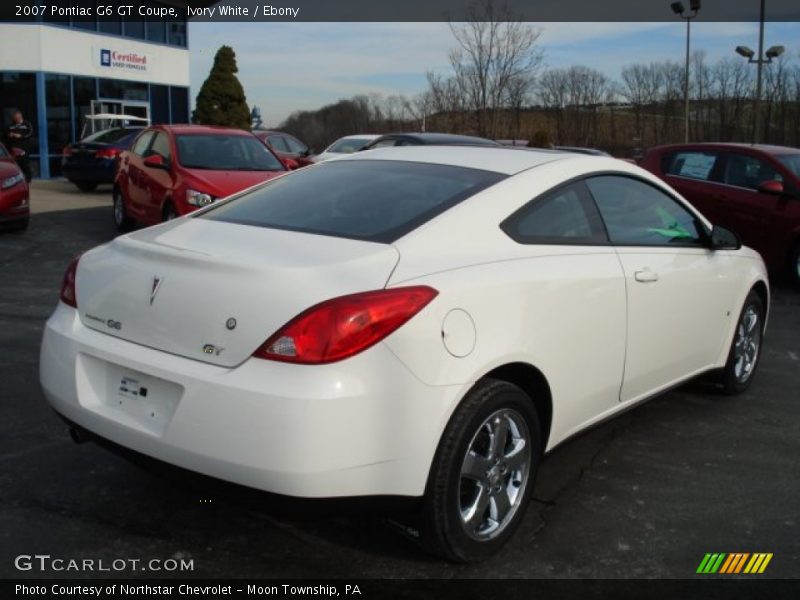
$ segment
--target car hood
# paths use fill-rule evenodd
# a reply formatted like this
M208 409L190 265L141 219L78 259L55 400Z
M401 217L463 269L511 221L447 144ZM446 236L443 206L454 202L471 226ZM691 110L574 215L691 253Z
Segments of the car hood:
M187 169L191 175L187 180L187 186L218 198L226 197L250 187L284 174L287 171L222 171L195 169Z

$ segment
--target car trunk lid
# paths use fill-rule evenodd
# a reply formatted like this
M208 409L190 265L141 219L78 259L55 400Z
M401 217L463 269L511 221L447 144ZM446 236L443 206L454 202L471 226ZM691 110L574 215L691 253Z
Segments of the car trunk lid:
M395 248L390 245L192 218L185 218L119 238L82 256L76 282L79 313L83 324L95 330L156 349L230 368L244 362L266 339L297 314L315 304L337 296L384 287L400 256Z

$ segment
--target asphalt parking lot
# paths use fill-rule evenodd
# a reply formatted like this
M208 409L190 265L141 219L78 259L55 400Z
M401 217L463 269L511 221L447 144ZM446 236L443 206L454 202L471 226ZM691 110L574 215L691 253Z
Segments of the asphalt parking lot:
M0 578L56 576L15 570L14 557L20 554L48 554L70 558L192 558L195 571L179 574L199 577L534 578L692 578L705 552L771 552L775 554L764 576L787 578L800 574L800 292L780 287L773 291L772 313L760 370L748 393L732 398L718 395L705 383L691 383L653 400L557 448L542 464L531 507L519 531L497 557L481 565L451 565L429 557L389 527L379 513L323 505L300 511L269 496L190 477L176 477L148 471L94 444L74 445L63 422L48 408L38 384L38 353L43 324L56 304L61 276L71 256L114 237L109 189L85 195L62 181L34 183L31 226L26 233L0 233L0 477ZM122 572L113 576L160 576L164 573Z

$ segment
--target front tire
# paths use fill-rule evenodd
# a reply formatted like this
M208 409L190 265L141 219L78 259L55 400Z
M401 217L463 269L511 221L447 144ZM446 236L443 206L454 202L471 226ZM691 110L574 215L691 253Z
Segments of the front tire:
M133 226L133 221L127 214L123 195L120 188L115 186L113 193L113 215L115 226L120 233L124 233L130 231Z
M423 506L421 540L428 550L449 560L463 562L482 560L497 552L511 536L519 525L528 506L541 454L541 429L533 402L519 387L503 381L487 379L476 384L456 410L443 434L430 474Z
M171 202L167 202L164 206L162 213L162 221L165 222L178 218L177 212L174 206Z
M744 303L739 317L726 364L721 375L721 383L725 393L732 395L744 392L752 383L760 359L763 341L765 309L762 299L755 291L751 290Z

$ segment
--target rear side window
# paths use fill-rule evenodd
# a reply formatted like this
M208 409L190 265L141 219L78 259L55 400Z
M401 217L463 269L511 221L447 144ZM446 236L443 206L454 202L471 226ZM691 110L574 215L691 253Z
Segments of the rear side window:
M653 246L696 246L703 245L704 233L695 215L673 198L649 183L629 177L610 175L592 177L585 180L598 208L607 229L610 240L614 245Z
M756 157L742 154L729 154L725 168L724 182L729 185L756 190L761 183L774 180L783 181L783 177L768 163Z
M607 244L608 242L602 220L584 183L579 181L569 184L546 193L522 208L501 224L501 228L515 241L526 244L572 244L576 245L595 244Z
M289 148L287 145L284 136L271 136L267 138L269 145L275 150L281 152L289 152Z
M505 178L504 174L468 168L398 161L346 160L320 164L274 180L238 198L220 205L198 216L205 219L385 243L390 243L465 199Z
M718 154L712 152L690 151L683 151L670 154L665 157L662 166L664 173L669 175L673 175L706 181L713 181L717 162L719 158Z
M82 142L89 142L110 144L119 142L130 136L134 135L140 131L140 129L118 128L98 132L83 139Z

